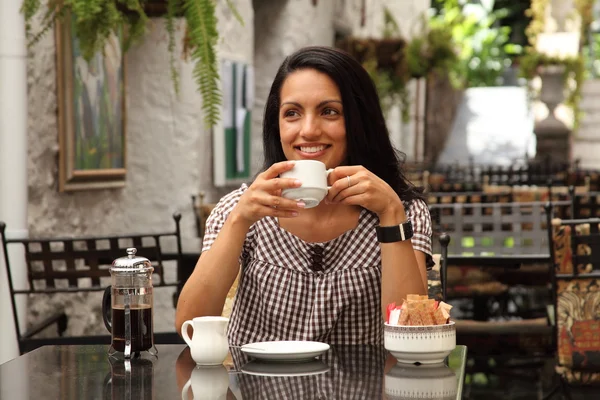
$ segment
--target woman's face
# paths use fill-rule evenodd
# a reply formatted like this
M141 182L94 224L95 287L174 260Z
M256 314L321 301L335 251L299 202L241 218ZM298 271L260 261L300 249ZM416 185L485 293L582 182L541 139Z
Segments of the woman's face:
M281 144L285 155L288 160L314 159L325 163L327 168L333 168L342 164L346 157L346 134L341 94L337 86L331 78L327 75L312 69L297 70L289 75L284 82L281 89L281 103L279 113L279 123Z

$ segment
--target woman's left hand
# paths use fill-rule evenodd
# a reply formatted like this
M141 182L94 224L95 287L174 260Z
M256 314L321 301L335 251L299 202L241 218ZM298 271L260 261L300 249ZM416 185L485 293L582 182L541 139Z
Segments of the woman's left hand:
M329 181L332 185L327 194L326 201L333 204L357 205L367 209L377 214L381 220L384 216L393 216L404 215L405 211L401 200L395 191L383 180L362 166L341 166L335 168L329 175Z

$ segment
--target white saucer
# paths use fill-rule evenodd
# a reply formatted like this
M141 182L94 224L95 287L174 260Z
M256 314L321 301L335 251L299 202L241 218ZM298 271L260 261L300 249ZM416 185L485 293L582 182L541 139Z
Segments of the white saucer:
M325 343L310 341L270 341L266 342L259 342L247 344L240 347L242 352L257 359L263 360L285 362L299 362L311 360L329 350L330 346Z
M317 360L316 360L299 363L284 364L279 362L275 363L270 363L258 361L252 361L244 365L241 369L242 372L249 375L263 376L280 377L307 376L321 374L329 371L329 367L321 361Z

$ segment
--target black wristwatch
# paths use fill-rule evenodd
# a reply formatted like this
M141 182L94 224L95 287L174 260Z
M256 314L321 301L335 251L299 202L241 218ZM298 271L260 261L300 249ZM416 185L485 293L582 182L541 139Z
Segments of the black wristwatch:
M411 239L413 236L413 229L412 224L410 220L409 220L398 225L390 226L377 226L376 228L377 238L380 243L389 243L403 241Z

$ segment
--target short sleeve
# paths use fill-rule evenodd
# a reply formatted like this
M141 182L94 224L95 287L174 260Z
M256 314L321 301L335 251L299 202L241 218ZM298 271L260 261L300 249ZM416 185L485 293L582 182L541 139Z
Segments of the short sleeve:
M229 215L238 203L240 198L247 188L247 184L243 184L240 188L224 196L217 204L211 212L205 223L205 227L202 250L203 252L209 250L213 244L222 228ZM248 236L251 236L252 228L247 237L244 247L244 251L247 251Z
M426 254L427 264L428 269L433 265L432 261L432 221L428 206L422 199L417 199L412 201L406 211L407 217L411 220L413 227L413 236L411 240L414 249L421 251Z

